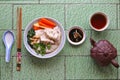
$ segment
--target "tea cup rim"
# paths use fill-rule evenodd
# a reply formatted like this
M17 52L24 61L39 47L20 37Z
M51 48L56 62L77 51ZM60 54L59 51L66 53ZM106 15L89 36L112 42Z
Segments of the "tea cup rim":
M89 23L91 28L96 31L103 31L107 29L109 25L110 21L108 15L104 12L97 11L97 12L92 13L89 18ZM105 26L106 27L104 27L100 29L96 29L96 28L92 26L91 21L92 16L96 14L101 14L105 16L107 20L107 22Z

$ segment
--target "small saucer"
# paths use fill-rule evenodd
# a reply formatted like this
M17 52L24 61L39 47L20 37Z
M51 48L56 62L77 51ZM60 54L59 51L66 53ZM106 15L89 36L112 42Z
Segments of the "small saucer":
M68 32L67 34L67 38L70 44L74 45L78 45L82 44L85 40L86 39L86 35L84 30L78 26L73 26L75 27L71 27Z

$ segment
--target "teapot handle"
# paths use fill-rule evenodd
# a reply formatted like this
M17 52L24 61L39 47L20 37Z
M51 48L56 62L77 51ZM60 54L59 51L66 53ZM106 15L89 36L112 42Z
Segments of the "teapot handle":
M117 69L119 66L119 65L114 59L112 60L111 61L112 65L116 67Z

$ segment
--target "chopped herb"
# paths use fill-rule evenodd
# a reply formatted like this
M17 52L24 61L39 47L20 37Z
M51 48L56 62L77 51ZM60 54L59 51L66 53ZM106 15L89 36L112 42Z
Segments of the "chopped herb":
M31 38L35 35L35 31L32 29L31 28L28 32L27 37L28 41L27 41L30 46L33 47L30 43L31 43L30 37Z
M46 45L48 50L49 49L51 48L51 44L48 44Z
M35 35L35 31L32 29L31 28L28 32L28 33L27 37L31 38L32 37Z
M33 44L33 48L38 54L45 55L46 53L46 48L49 49L50 49L51 45L49 44L47 45L43 43L35 43L37 44Z

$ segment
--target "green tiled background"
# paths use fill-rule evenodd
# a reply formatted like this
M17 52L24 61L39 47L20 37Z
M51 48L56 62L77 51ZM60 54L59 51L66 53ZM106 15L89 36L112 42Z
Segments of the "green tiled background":
M40 0L40 3L91 3L91 0Z
M85 29L90 29L90 27L88 23L89 23L90 14L91 16L94 12L101 11L105 13L109 16L110 20L111 24L110 22L109 29L116 29L117 28L116 17L116 12L115 14L116 10L116 5L104 4L93 4L95 5L91 4L75 4L71 5L66 5L66 25L68 30L71 26L76 25L80 26Z
M41 1L39 0L0 0L0 3L14 3L12 4L19 3L39 3Z
M86 79L89 80L93 79L95 80L99 79L112 80L110 79L120 80L120 69L117 69L111 65L111 64L106 67L102 67L97 64L96 63L90 56L90 51L91 45L89 41L90 36L91 37L97 41L102 39L106 39L108 40L117 48L118 52L118 56L116 59L120 65L120 35L120 0L0 0L0 35L1 39L0 44L0 80L82 80ZM62 51L56 56L52 58L48 59L40 59L36 58L29 54L25 48L24 44L22 42L22 67L20 72L16 72L16 38L11 53L11 59L9 63L5 63L5 47L2 41L2 36L4 32L5 31L9 29L13 31L16 36L16 8L18 7L22 7L23 11L23 34L25 28L29 22L36 18L41 17L51 17L56 19L62 24L64 28L66 33L70 27L77 26L79 26L85 30L86 34L86 39L84 43L78 46L74 46L70 44L69 43L67 39L64 47ZM92 30L89 25L89 21L90 15L98 11L99 11L103 12L107 14L110 20L110 22L109 26L106 31L101 32L97 32Z

